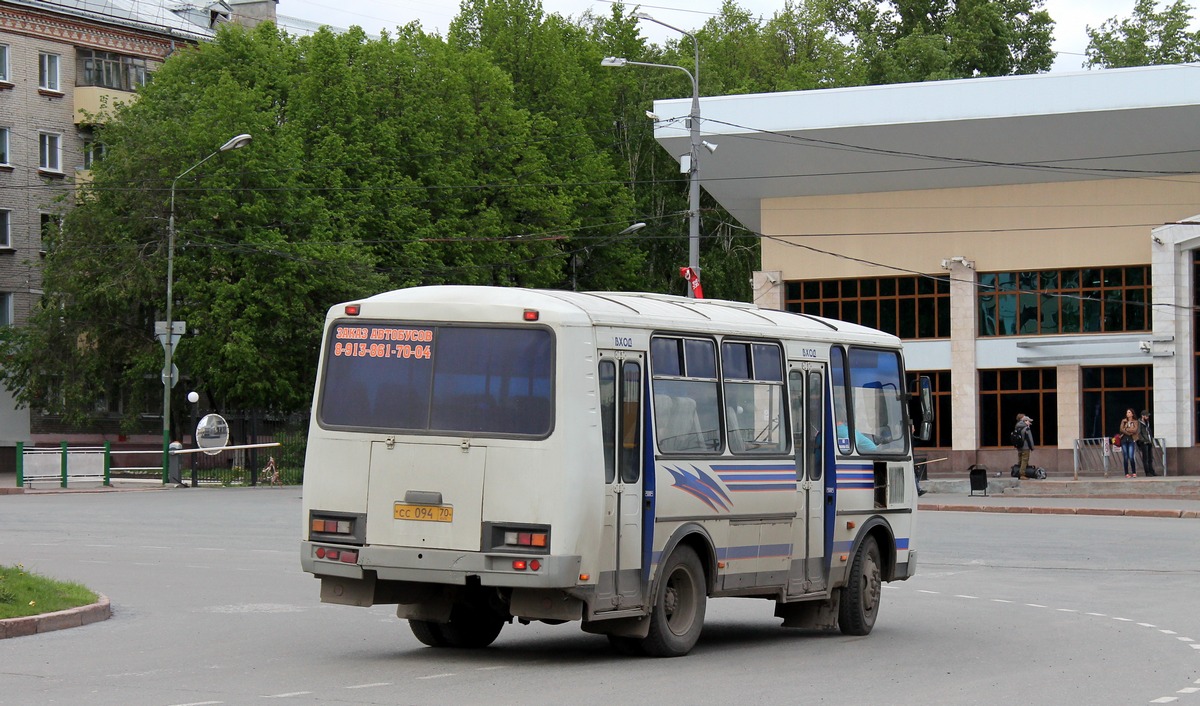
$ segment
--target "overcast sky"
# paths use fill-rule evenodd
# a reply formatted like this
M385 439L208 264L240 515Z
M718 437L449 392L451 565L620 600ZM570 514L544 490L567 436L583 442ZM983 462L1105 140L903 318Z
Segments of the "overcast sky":
M457 13L458 4L455 0L280 0L277 14L323 23L342 28L359 25L372 34L417 20L426 31L443 33L451 20ZM1053 70L1062 71L1081 70L1084 50L1087 44L1086 26L1097 27L1112 16L1129 16L1135 0L1045 0L1045 6L1056 23L1054 48L1060 53ZM668 23L686 29L699 27L720 8L721 0L654 0L640 5L643 10ZM590 9L597 14L608 14L613 3L608 0L541 0L545 12L575 17ZM737 0L740 6L768 18L784 5L782 0ZM644 34L656 43L661 43L670 31L644 21ZM639 3L625 2L630 9Z

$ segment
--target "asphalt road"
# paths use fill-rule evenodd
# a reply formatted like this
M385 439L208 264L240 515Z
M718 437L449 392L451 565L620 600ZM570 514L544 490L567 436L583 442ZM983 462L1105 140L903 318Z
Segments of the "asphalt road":
M319 604L317 582L299 569L300 500L298 490L261 488L0 496L0 563L18 563L52 577L83 582L112 599L113 619L81 628L0 641L0 704L192 705L241 704L710 704L1128 704L1200 704L1200 520L940 512L921 514L919 575L887 587L879 620L872 635L858 638L783 630L769 602L733 599L712 601L700 643L689 657L671 660L619 657L603 637L582 633L576 624L508 626L491 649L469 652L423 648L387 607L364 609Z

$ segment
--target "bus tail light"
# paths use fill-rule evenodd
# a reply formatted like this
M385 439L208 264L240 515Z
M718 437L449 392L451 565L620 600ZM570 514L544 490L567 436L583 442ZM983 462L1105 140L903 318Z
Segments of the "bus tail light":
M483 536L485 550L500 551L524 554L548 554L551 546L550 536L551 530L550 525L498 523L484 523Z
M529 322L538 322L540 315L537 310L532 310L526 309L523 313L523 317L524 321Z
M504 544L508 546L531 547L544 548L548 546L548 532L524 532L506 531L504 537Z
M361 312L361 304L347 304L344 309L345 315L350 316L358 316Z
M326 511L311 511L309 518L309 539L316 541L322 541L343 544L354 544L361 545L365 543L365 515L361 514Z

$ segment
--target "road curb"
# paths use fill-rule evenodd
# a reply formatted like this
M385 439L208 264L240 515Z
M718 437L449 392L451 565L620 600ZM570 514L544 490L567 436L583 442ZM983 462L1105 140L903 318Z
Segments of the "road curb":
M939 503L922 503L917 507L921 511L978 512L987 513L1016 514L1116 516L1136 517L1200 519L1200 511L1193 510L1133 508L1126 509L1116 508L1101 508L1038 506L979 505Z
M111 608L109 599L99 593L97 602L90 605L33 616L0 620L0 639L20 637L87 625L105 620L111 617Z

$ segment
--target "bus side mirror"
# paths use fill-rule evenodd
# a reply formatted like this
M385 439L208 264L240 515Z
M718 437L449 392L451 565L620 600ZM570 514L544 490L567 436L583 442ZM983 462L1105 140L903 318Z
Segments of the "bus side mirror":
M918 387L918 395L920 407L920 421L913 436L922 441L927 441L933 436L934 411L931 384L929 376L920 376L917 381Z

